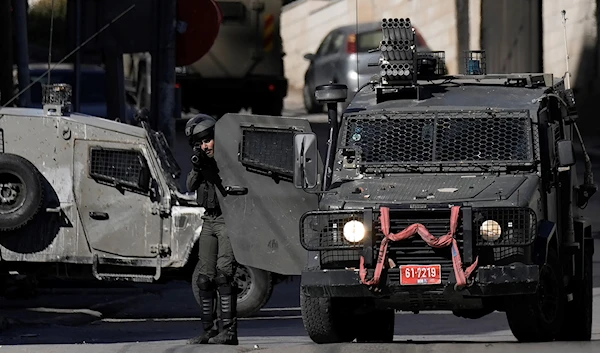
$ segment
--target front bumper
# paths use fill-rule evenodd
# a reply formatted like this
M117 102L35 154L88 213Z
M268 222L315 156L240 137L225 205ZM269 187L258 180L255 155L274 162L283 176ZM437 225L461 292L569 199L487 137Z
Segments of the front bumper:
M505 266L487 266L479 268L474 271L472 284L460 289L455 288L456 281L454 271L438 285L415 285L411 286L401 285L399 279L399 272L397 268L388 270L386 274L381 277L380 284L376 286L367 286L361 282L358 270L327 270L303 271L301 281L301 286L304 293L309 296L324 297L353 297L389 299L399 304L406 303L409 307L414 307L414 301L427 302L426 308L437 309L444 309L464 306L463 302L473 298L497 297L509 295L530 294L535 292L539 278L539 269L537 265L516 264Z

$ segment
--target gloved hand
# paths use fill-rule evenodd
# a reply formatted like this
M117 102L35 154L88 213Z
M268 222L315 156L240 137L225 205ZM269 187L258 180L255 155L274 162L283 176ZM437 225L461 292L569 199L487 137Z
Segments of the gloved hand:
M210 165L212 161L212 159L206 155L206 153L198 146L194 146L193 149L194 153L191 158L192 166L193 164L194 169L199 171Z

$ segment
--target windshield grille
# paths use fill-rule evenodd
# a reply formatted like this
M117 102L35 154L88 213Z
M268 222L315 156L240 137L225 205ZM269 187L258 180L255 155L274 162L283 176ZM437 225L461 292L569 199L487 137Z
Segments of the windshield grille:
M484 165L508 164L529 165L534 161L532 146L531 122L528 111L508 111L451 111L387 113L374 115L358 114L346 118L342 140L343 148L356 148L360 155L359 164L369 166L407 165L414 166L424 165L447 166Z

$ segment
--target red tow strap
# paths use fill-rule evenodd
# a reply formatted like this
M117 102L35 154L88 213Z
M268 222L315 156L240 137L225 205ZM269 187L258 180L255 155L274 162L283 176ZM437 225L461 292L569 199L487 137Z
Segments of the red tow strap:
M390 234L390 229L389 208L383 206L380 210L380 221L383 233L385 237L381 243L374 275L372 279L366 281L367 270L364 265L364 258L361 254L360 261L360 277L363 284L370 285L378 285L385 261L389 241L398 241L407 239L416 234L417 234L430 246L436 248L442 248L451 245L453 266L458 286L465 286L470 276L477 266L478 260L478 256L475 260L473 264L463 271L462 261L456 240L454 236L457 226L460 209L459 205L451 208L450 230L447 234L437 238L430 233L423 224L417 223L411 225L399 233L394 234Z

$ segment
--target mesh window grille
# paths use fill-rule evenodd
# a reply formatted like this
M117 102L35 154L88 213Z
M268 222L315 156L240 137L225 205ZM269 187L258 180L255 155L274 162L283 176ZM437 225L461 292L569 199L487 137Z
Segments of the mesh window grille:
M138 151L114 149L91 148L91 157L90 174L94 177L105 181L133 186L137 187L141 179L143 169L142 156Z
M242 127L242 149L240 155L240 161L244 164L252 166L261 169L279 173L288 176L293 176L294 168L294 154L293 145L294 131L287 129Z
M532 129L528 111L465 111L461 112L449 111L438 111L434 112L414 112L390 113L375 115L358 114L347 118L341 142L347 148L354 148L360 151L360 164L368 166L411 165L429 165L460 166L503 162L511 165L532 164L534 160L534 152L532 146Z

